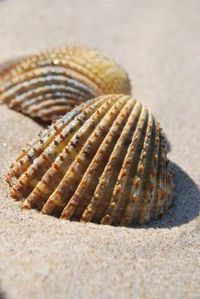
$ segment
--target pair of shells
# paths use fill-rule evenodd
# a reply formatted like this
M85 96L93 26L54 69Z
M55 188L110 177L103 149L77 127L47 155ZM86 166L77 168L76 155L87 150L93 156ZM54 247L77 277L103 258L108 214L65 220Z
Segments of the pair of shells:
M75 108L45 130L21 153L12 167L7 179L12 188L10 196L21 201L24 208L36 208L45 214L52 215L66 219L73 219L85 222L92 221L104 224L114 224L129 225L133 223L143 224L148 222L150 218L158 218L171 206L173 189L172 174L166 154L165 139L158 124L149 110L140 103L129 96L121 95L106 95L90 100Z
M158 124L149 110L140 103L129 96L131 89L127 74L110 58L95 50L73 47L49 51L29 57L4 71L0 76L0 100L10 107L30 116L45 121L51 121L64 114L60 119L45 130L25 149L20 154L7 177L7 181L11 187L11 197L21 201L24 208L36 208L44 213L67 219L76 219L84 222L93 221L104 224L114 224L129 225L133 223L146 223L151 218L161 217L163 213L171 205L173 188L172 175L166 155L165 140Z

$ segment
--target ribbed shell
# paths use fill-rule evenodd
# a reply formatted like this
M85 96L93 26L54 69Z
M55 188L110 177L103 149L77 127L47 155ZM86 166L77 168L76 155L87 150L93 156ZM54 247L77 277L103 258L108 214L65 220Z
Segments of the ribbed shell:
M50 121L55 119L69 111L77 105L91 98L97 97L101 95L112 93L116 93L131 94L131 86L127 75L122 69L113 59L103 54L96 50L74 47L66 47L66 48L42 52L41 54L31 56L25 59L4 71L0 76L0 101L8 104L10 108L17 110L34 118L39 118L45 121Z
M149 110L144 106L129 96L119 95L107 95L89 101L77 107L48 128L20 154L12 168L7 180L12 187L11 196L16 199L23 201L23 208L36 208L44 213L67 219L74 219L82 221L92 221L104 224L114 224L129 225L133 223L145 223L149 221L150 217L159 218L168 208L173 200L171 194L173 190L172 173L169 169L169 161L166 157L165 139L162 135L160 127Z

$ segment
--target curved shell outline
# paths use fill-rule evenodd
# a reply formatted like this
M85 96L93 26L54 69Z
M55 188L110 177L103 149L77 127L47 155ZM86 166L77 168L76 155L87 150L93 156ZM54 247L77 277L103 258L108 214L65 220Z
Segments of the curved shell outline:
M24 150L20 154L16 161L12 166L7 178L8 183L12 186L11 197L21 201L24 208L35 208L46 214L52 215L66 219L73 219L85 222L90 221L105 224L130 225L134 223L145 224L152 218L156 219L162 216L163 212L169 208L173 199L172 192L174 188L172 172L166 154L166 141L162 134L160 127L150 111L142 104L129 96L119 95L106 95L86 102L68 113L47 129Z
M110 57L96 50L77 47L67 47L59 49L55 49L43 52L38 55L33 55L17 63L0 74L0 101L5 103L11 108L21 112L34 118L38 118L44 121L51 121L57 119L59 115L63 115L67 112L71 111L75 106L91 98L97 97L104 94L115 93L131 94L131 88L129 79L125 71Z

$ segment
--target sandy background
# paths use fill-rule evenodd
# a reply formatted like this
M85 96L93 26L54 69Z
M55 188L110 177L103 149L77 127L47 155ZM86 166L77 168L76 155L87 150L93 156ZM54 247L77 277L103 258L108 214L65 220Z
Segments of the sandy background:
M22 212L18 203L13 203L9 196L9 190L4 180L9 164L26 142L41 130L40 126L30 119L11 110L4 106L0 106L0 279L1 298L12 299L35 298L40 299L89 298L125 298L200 298L200 217L198 216L200 208L200 80L200 1L166 0L155 1L111 0L98 1L64 0L16 0L0 0L0 63L46 48L71 44L85 45L103 50L109 53L126 68L134 85L135 94L150 107L163 126L171 146L169 156L173 163L177 185L175 206L161 220L141 228L129 228L82 224L64 221L41 215L34 211Z

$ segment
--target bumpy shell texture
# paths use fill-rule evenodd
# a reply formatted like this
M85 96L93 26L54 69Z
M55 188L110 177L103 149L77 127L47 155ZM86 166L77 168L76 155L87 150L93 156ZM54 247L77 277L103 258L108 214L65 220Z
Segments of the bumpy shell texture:
M48 121L55 120L59 115L63 115L67 112L71 111L75 106L89 99L103 95L113 93L131 94L131 89L130 82L127 75L122 69L112 58L107 56L96 50L76 47L68 47L61 49L47 51L40 54L31 56L2 72L0 76L0 101L5 103L11 108L21 112L34 118L38 118L44 121Z
M106 95L86 102L68 113L47 129L23 151L12 166L7 178L8 183L12 186L11 196L17 200L21 200L24 208L35 208L47 214L67 219L73 219L85 222L90 221L105 224L119 224L128 226L134 223L140 224L147 223L150 218L158 218L168 209L172 202L172 192L174 187L172 179L172 173L169 168L169 161L166 156L165 140L158 124L149 110L140 103L129 96L119 95Z

